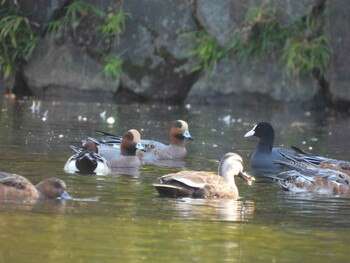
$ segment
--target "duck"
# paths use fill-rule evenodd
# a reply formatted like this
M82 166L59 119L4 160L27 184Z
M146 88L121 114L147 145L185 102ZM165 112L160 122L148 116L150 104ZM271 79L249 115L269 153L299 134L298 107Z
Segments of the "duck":
M332 195L350 195L350 176L343 172L325 168L320 168L316 166L311 164L301 163L289 163L281 161L278 163L285 166L290 170L281 172L277 176L269 175L270 178L277 182L278 185L283 189L287 191L295 192L300 193L312 193Z
M98 154L98 149L96 143L93 141L84 141L82 147L80 148L73 146L70 147L75 151L75 154L70 157L66 162L64 166L64 171L68 173L94 174L99 175L104 175L110 173L110 168L109 164L105 158Z
M172 122L169 133L169 146L163 143L158 141L145 139L141 139L140 142L144 148L144 149L137 151L137 154L145 163L154 164L159 160L184 160L187 156L187 151L185 145L185 139L192 140L194 139L190 134L188 125L186 121L181 120L177 120ZM98 133L106 136L106 140L103 141L103 145L107 145L112 147L111 149L115 148L118 149L120 142L121 137L120 136L101 131L97 131Z
M251 182L256 179L243 171L243 161L240 155L231 152L225 154L220 161L217 173L205 171L199 171L185 170L175 173L167 174L159 178L160 183L154 184L153 185L161 197L172 197L209 198L215 198L238 199L239 195L238 189L235 183L234 176L240 176L245 180Z
M98 151L101 156L106 159L111 169L116 168L138 168L142 166L142 161L136 154L137 150L141 151L145 150L144 146L140 143L141 137L139 132L135 129L130 129L124 133L121 139L120 144L115 144L111 145L107 143L102 143L95 140L94 142L97 146Z
M149 140L142 140L141 143L145 145L146 151L138 153L141 158L147 163L152 163L157 160L184 160L187 156L187 151L185 145L185 140L193 140L193 138L189 132L189 127L186 121L182 120L177 120L172 122L169 132L169 144L167 145L163 143L157 141Z
M340 160L326 157L312 154L312 153L307 152L295 146L291 146L293 150L293 152L280 152L281 155L291 163L302 163L306 165L308 165L307 164L316 166L317 168L324 169L329 169L342 172L347 174L350 175L350 162L345 160Z
M287 161L281 153L287 153L291 151L290 149L279 147L273 147L275 135L274 129L270 123L266 122L260 122L244 135L245 138L254 136L258 138L259 141L252 155L250 160L250 164L253 170L257 171L266 172L279 172L284 169L283 165L282 165L274 161Z
M70 199L70 197L66 191L66 185L64 181L59 178L55 177L48 178L40 182L35 186L27 179L24 177L16 174L12 174L4 172L0 172L0 200L26 200L49 199Z

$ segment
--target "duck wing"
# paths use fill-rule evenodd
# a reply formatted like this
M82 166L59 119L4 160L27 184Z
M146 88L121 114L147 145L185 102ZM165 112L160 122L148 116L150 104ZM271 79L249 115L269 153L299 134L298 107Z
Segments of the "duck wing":
M173 181L179 182L187 186L195 188L202 188L207 184L215 184L219 182L221 182L222 177L221 177L216 174L212 172L200 171L195 171L186 170L176 173L169 174L161 177L160 176L160 181L164 184L169 184Z
M0 184L5 187L10 188L8 187L13 188L17 190L23 191L23 192L30 188L30 189L35 188L31 182L29 180L22 176L8 173L2 172L0 172Z

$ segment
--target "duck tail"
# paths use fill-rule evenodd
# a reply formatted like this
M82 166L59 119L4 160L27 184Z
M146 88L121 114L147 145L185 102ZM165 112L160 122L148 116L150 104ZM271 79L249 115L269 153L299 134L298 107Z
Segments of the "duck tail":
M70 145L70 148L76 153L78 153L82 151L83 150L79 147L72 145Z

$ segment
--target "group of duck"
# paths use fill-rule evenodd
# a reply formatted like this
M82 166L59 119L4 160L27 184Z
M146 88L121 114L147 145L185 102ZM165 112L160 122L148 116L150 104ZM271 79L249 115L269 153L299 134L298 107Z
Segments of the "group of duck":
M259 141L251 157L250 162L253 171L261 171L265 176L274 180L285 190L297 192L309 192L336 195L345 195L350 194L350 162L332 159L307 153L297 147L285 148L273 148L274 140L274 130L271 124L264 122L260 122L244 135L244 137L256 136ZM121 136L115 135L100 131L96 131L103 135L105 139L98 139L91 137L84 140L81 147L70 146L76 153L69 158L63 169L68 173L95 174L106 174L118 168L129 169L138 169L144 164L155 164L160 160L184 160L187 155L185 140L193 140L186 122L182 120L176 120L171 125L169 134L170 140L168 145L156 141L141 139L140 133L134 129L129 130ZM160 196L173 197L214 198L227 198L238 199L239 195L234 177L239 176L250 183L256 179L244 171L242 157L236 153L228 152L221 158L218 168L218 173L202 171L183 170L179 172L167 174L159 178L159 183L153 184ZM18 175L0 172L0 199L43 199L54 198L69 199L64 181L56 177L48 178L35 186L27 179Z

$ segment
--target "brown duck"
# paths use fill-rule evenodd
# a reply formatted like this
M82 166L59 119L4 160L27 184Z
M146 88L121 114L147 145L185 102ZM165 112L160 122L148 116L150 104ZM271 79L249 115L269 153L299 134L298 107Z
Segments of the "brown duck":
M218 174L212 172L202 171L182 171L165 175L160 178L160 184L153 184L160 196L173 197L211 198L226 198L235 199L239 198L239 195L237 187L235 183L234 176L236 175L240 176L247 181L255 181L254 177L250 176L243 172L243 160L237 153L226 153L220 161L218 169Z
M44 199L57 198L68 199L69 197L66 191L66 185L64 181L58 178L54 177L49 178L42 181L35 186L27 179L24 177L19 175L2 172L0 172L0 200L9 199L21 200L28 199Z

